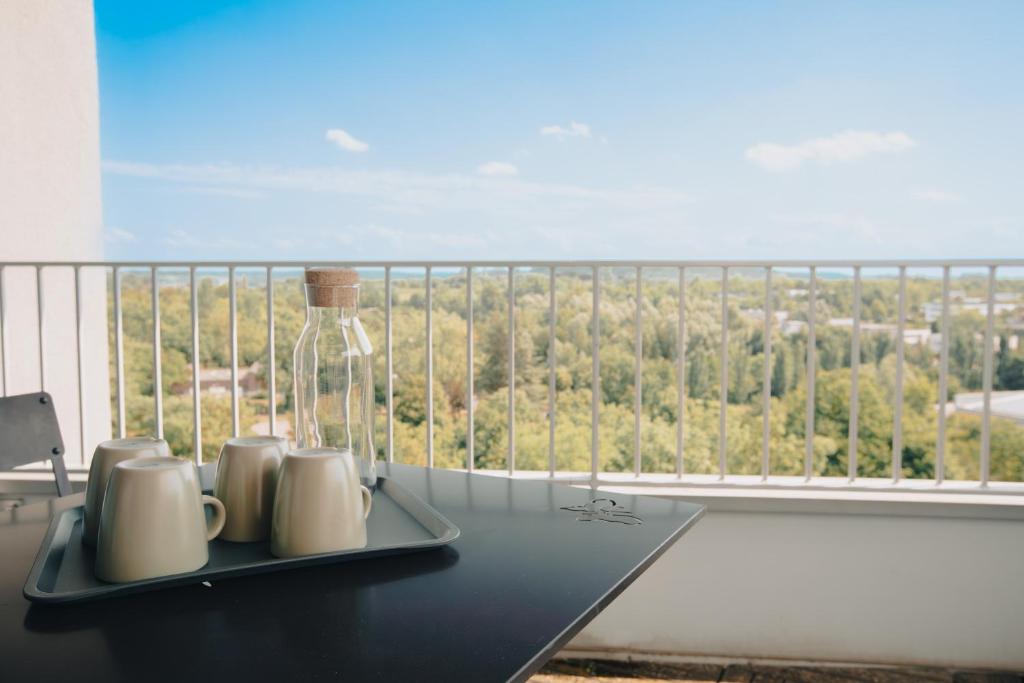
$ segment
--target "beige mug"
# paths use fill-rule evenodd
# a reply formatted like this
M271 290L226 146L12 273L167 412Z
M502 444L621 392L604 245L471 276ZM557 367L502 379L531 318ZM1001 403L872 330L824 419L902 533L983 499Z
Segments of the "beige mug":
M144 457L118 463L112 470L103 503L96 552L95 574L100 579L111 582L127 582L193 571L203 567L209 560L208 541L216 537L225 524L225 508L218 499L201 494L197 468L191 461L170 457ZM204 505L210 505L215 509L212 519L207 523Z
M271 539L271 553L278 557L293 557L365 547L367 540L365 520L369 514L372 502L370 490L360 484L359 471L351 452L328 448L291 449L285 456L280 468L274 506Z
M282 457L288 450L287 441L280 437L269 436L265 437L238 437L230 439L223 445L218 459L214 489L214 496L222 502L226 510L226 522L219 537L223 540L238 542L265 541L269 539L278 471Z
M153 456L171 456L171 452L166 440L149 437L137 437L103 441L95 448L87 481L82 542L95 546L100 522L104 494L111 473L115 465L123 461L140 457Z

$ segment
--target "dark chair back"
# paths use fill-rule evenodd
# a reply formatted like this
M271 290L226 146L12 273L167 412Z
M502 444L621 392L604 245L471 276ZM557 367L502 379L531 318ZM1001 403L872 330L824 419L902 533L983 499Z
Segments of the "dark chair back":
M72 489L63 457L64 447L51 396L46 391L0 398L0 471L9 470L21 465L48 460L52 462L58 496L70 495Z

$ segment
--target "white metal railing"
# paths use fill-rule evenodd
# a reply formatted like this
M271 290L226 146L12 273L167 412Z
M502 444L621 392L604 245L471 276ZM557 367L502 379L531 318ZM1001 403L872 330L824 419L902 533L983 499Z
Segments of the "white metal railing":
M462 269L466 275L466 390L467 436L465 469L474 469L474 345L473 300L474 270L507 269L508 341L508 475L535 475L516 470L515 399L515 274L518 269L547 269L549 278L549 345L547 351L549 422L547 476L567 481L616 484L623 482L623 475L600 473L600 345L601 271L613 269L636 269L633 476L653 485L733 486L863 490L899 489L981 493L1024 493L1024 483L990 483L990 437L996 280L997 268L1024 268L1024 259L960 260L696 261L316 261L294 262L240 261L0 262L0 392L7 395L10 335L5 274L8 268L35 268L38 319L39 389L47 389L44 270L71 269L74 273L80 432L80 444L85 449L83 378L82 269L104 269L112 272L117 431L123 438L126 429L124 344L121 277L123 270L148 270L151 276L154 416L157 436L163 436L159 276L160 270L187 270L190 294L194 452L198 462L203 449L199 362L200 324L196 269L224 269L228 272L232 434L239 435L238 326L236 270L262 269L266 274L267 355L270 433L275 434L277 413L273 275L275 269L299 269L310 265L378 269L384 271L386 460L393 461L394 410L392 312L393 269L422 268L426 281L426 462L434 467L432 273L435 268ZM819 271L824 268L852 269L854 293L850 359L859 359L861 335L861 271L868 267L898 270L898 322L891 480L867 479L857 476L858 405L858 362L851 362L851 378L847 473L846 480L816 476L813 471L816 373L816 302ZM901 482L904 336L907 314L907 268L942 270L941 348L939 359L939 397L947 396L949 368L951 270L965 268L987 271L987 309L985 314L980 462L977 481L947 481L945 466L946 411L938 409L934 480ZM805 449L803 477L773 476L770 471L772 272L780 268L799 268L808 270ZM591 371L591 454L589 474L556 471L555 447L557 430L555 329L557 317L555 285L557 268L590 269L593 280ZM729 382L729 271L738 268L760 268L765 270L764 332L764 369L761 394L763 427L759 478L727 472L727 401ZM643 375L642 290L644 269L678 269L679 305L676 380L678 411L674 475L642 472L641 441ZM687 434L684 426L687 269L721 269L721 334L719 356L718 476L686 474L683 467Z

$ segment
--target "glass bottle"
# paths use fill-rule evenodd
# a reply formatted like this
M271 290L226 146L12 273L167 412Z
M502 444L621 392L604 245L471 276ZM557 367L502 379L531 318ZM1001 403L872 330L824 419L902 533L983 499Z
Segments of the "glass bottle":
M359 465L362 484L373 490L377 483L373 420L374 415L373 354L372 346L357 316L359 284L358 274L353 269L309 268L305 271L306 322L294 349L294 379L297 443L300 448L329 447L350 451Z

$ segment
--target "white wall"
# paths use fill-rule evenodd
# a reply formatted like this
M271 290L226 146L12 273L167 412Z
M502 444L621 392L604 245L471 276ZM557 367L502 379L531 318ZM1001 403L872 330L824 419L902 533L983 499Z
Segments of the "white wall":
M0 262L35 260L93 260L103 256L100 180L98 86L92 3L88 0L3 0L0 4ZM68 269L46 269L43 276L45 347L45 388L54 395L70 465L80 461L73 273ZM40 390L38 319L34 268L6 267L3 280L6 359L6 386L0 386L8 395ZM111 432L107 364L104 275L100 270L84 271L83 312L85 334L86 451Z
M735 659L757 658L1024 669L1024 520L893 516L891 507L871 515L873 503L865 503L861 514L794 513L711 511L572 642L572 650L653 653Z

